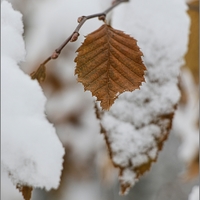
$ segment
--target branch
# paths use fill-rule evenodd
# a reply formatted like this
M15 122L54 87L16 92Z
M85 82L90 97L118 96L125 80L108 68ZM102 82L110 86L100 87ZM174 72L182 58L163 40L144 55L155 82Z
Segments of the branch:
M45 80L46 74L46 69L45 65L51 60L53 59L57 59L59 56L64 47L70 42L73 42L77 40L79 36L79 31L83 25L86 21L93 18L97 18L98 16L99 20L101 20L105 21L106 15L114 8L118 5L124 2L128 2L130 0L115 0L112 4L112 6L107 9L103 12L91 15L79 17L77 21L78 21L79 24L78 25L70 36L53 52L51 56L50 56L39 66L37 70L31 73L30 75L32 79L36 79L39 81L37 82L42 82Z

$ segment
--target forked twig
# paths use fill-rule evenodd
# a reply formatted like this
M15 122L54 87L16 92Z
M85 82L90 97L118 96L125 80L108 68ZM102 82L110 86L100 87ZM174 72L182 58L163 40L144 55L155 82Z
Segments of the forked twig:
M45 65L51 60L53 59L57 59L59 56L64 47L70 42L73 42L77 40L79 35L79 31L80 29L87 20L98 17L99 19L105 21L106 15L114 8L121 3L130 1L128 0L115 0L112 4L112 6L107 9L103 12L91 15L79 17L77 21L78 21L79 24L78 25L70 36L53 52L51 56L50 56L39 66L37 70L31 73L30 75L32 79L36 79L39 81L37 82L42 82L45 80L46 74L46 69Z

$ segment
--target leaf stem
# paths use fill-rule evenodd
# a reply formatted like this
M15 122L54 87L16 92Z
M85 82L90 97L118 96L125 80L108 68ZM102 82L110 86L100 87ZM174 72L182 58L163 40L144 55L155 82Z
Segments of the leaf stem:
M130 0L115 0L110 7L103 12L91 15L79 17L77 21L79 23L71 35L52 53L52 55L47 58L39 67L36 71L31 73L31 77L32 79L36 79L40 82L45 80L43 79L46 77L40 77L41 75L39 74L42 74L37 72L41 71L40 68L41 67L45 68L44 67L44 65L48 63L49 61L53 59L57 59L59 56L64 47L70 42L73 42L77 40L79 35L79 31L85 22L90 19L98 17L99 19L104 21L106 17L107 14L114 8L118 5L124 2L128 2Z
M89 19L95 18L97 17L101 18L102 16L104 17L103 20L104 20L108 12L109 12L115 7L121 3L124 2L128 2L128 0L116 0L111 7L107 9L103 12L91 15L79 17L78 20L79 24L78 25L75 29L73 33L69 36L63 44L54 51L58 54L60 54L62 50L70 41L73 42L77 40L79 35L79 31L85 22ZM74 37L74 40L72 40L74 35L78 35ZM53 55L53 58L51 55L52 59L55 59ZM54 55L54 54L55 53L51 54Z

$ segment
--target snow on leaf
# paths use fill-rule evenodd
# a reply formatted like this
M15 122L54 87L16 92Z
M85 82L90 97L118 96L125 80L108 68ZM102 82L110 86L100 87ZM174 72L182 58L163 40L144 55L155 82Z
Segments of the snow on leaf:
M52 188L57 188L59 184L62 166L64 150L56 134L53 125L48 122L44 113L44 110L46 99L37 81L33 81L30 77L22 72L19 67L18 63L24 59L25 52L24 43L22 35L23 31L22 16L19 12L13 10L11 4L6 1L1 1L1 41L3 41L1 45L2 49L1 54L1 84L2 88L1 111L1 135L1 162L3 167L7 172L12 181L16 185L20 185L24 187L24 195L30 193L26 186L44 188L48 190Z
M101 101L101 105L103 109L108 110L114 102L118 95L126 91L132 91L139 88L139 87L144 80L144 70L146 69L142 61L141 56L143 55L136 43L136 40L121 31L115 29L108 25L104 24L100 28L93 32L88 35L85 40L81 47L77 49L78 54L75 60L77 64L75 72L78 76L78 81L84 85L85 90L90 90L93 96L96 96L98 101Z
M102 127L111 157L115 166L120 169L119 177L121 185L121 194L127 194L129 188L137 182L141 175L150 169L152 162L156 161L160 149L162 149L163 143L167 138L171 128L172 120L180 95L177 85L178 81L179 70L183 62L183 57L186 51L187 47L189 20L186 11L186 6L184 1L180 0L175 1L171 0L167 0L163 1L155 0L148 2L144 0L135 0L116 8L113 13L112 25L119 29L123 30L130 33L136 37L141 48L144 54L144 62L148 69L145 77L146 83L144 83L140 89L133 92L125 92L117 99L111 109L103 114L101 122Z

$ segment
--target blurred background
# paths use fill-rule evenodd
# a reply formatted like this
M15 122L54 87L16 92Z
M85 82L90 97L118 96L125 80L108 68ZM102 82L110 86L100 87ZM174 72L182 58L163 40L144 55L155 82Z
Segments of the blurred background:
M82 86L78 84L74 75L74 70L75 66L74 59L77 54L74 53L84 39L83 37L97 28L103 23L95 19L90 20L82 27L80 37L78 41L74 43L69 43L58 59L48 63L47 76L46 81L41 86L47 98L46 111L48 120L54 124L59 138L66 149L60 186L57 190L53 190L49 192L39 189L34 189L32 200L134 200L187 200L190 193L194 185L199 185L198 179L199 167L199 143L197 142L199 135L199 119L198 106L199 98L198 94L199 76L198 70L199 62L199 1L187 1L188 9L187 13L190 18L190 31L188 47L188 51L185 57L185 63L182 67L179 84L181 92L181 98L173 123L173 127L169 137L160 153L157 161L152 167L150 171L144 175L136 185L132 188L127 196L119 196L118 170L113 167L107 152L103 135L100 134L100 128L93 109L94 105L90 92L84 92ZM110 0L47 0L37 0L33 1L29 0L9 0L13 5L14 9L18 10L23 14L24 30L24 38L26 43L27 59L26 63L22 63L21 67L24 72L29 74L33 71L70 35L77 25L76 21L78 16L93 14L108 8L112 1ZM2 170L1 185L1 200L17 200L22 199L21 194L15 188ZM187 130L183 129L181 123L187 124Z

